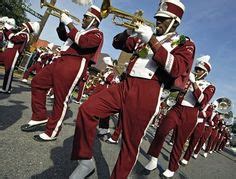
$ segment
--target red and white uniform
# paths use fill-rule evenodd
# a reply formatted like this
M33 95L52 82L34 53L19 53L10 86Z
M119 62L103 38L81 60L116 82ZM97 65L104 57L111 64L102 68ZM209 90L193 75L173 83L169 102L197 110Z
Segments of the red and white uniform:
M132 57L127 69L127 78L123 81L104 90L97 94L93 95L81 105L79 109L74 138L74 142L72 154L72 159L91 159L93 155L93 145L96 133L96 127L99 121L94 118L104 118L116 113L120 113L120 118L122 125L122 143L121 151L112 174L111 178L116 178L123 179L127 178L134 165L136 162L142 137L145 135L146 129L158 112L161 94L166 80L171 81L176 78L181 76L185 73L188 74L193 62L195 47L193 43L189 39L181 46L171 46L171 43L174 38L178 38L178 34L168 41L164 42L159 48L150 42L150 48L146 57L142 58L135 55ZM127 52L136 54L137 50L144 47L139 38L129 36L126 32L123 32L114 37L113 45L115 48L123 50ZM167 36L161 36L156 38L160 41Z
M77 85L78 90L77 93L77 101L80 101L82 96L84 92L85 85L89 77L89 72L87 71L83 77L83 78L80 79Z
M64 44L61 48L61 56L57 60L43 68L41 72L33 78L31 83L32 89L32 114L31 121L43 121L48 119L47 126L46 124L45 134L52 138L57 136L60 130L64 117L66 113L68 100L74 88L77 84L79 80L86 72L88 66L91 62L92 59L96 59L100 53L103 41L103 33L99 29L95 28L91 28L85 31L85 30L78 31L75 27L68 34L66 31L65 26L64 26L57 29L59 37L63 40L66 40ZM48 118L46 107L46 97L47 91L51 88L53 88L55 98L53 106L53 110L52 115Z
M202 135L194 151L194 154L198 154L200 151L202 147L207 140L211 134L212 130L212 128L214 124L213 120L215 116L215 113L213 112L214 108L213 105L210 105L207 109L205 113L206 113L206 116L209 116L206 121L204 125L205 125L205 127Z
M224 133L223 134L223 139L219 147L219 151L223 150L228 141L229 139L230 141L230 132L228 128L226 128Z
M197 119L197 124L192 133L190 137L189 144L187 149L183 157L186 161L189 161L196 145L197 145L202 136L204 132L205 127L205 123L209 121L206 120L210 119L211 115L212 107L209 105L207 105L203 110L199 112Z
M212 120L214 125L212 127L212 131L208 139L208 140L205 151L207 153L212 149L214 141L216 138L218 133L218 129L217 127L220 121L220 115L214 111L213 113L213 117L214 116Z
M8 30L6 30L5 33L5 37L7 38L8 42L7 49L6 47L5 51L0 53L0 58L3 59L5 68L5 72L3 84L2 90L8 91L11 89L11 85L13 77L13 74L16 63L19 56L23 51L26 45L29 40L29 33L25 30L14 34L12 31Z
M219 141L221 136L221 132L225 126L222 118L220 117L221 118L217 126L217 133L215 138L210 149L210 151L215 151L217 144Z
M35 71L36 74L39 73L46 64L49 59L52 59L53 55L54 54L49 54L46 52L42 53L39 56L39 57L35 63L25 71L24 76L23 74L23 79L28 79L31 72Z
M179 165L178 163L181 156L184 145L194 128L197 122L197 116L200 109L204 108L213 96L215 91L215 87L208 82L204 80L200 80L196 82L199 88L194 90L192 85L189 85L187 91L184 93L179 95L176 105L172 107L163 121L156 132L154 139L147 153L157 158L158 158L164 143L166 137L172 129L176 129L175 136L174 144L170 156L169 166L168 169L173 172L174 172L178 169Z

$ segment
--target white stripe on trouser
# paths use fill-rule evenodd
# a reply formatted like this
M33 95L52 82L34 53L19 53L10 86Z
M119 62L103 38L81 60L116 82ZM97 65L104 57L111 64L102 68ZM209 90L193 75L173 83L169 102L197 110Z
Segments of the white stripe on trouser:
M61 125L63 120L66 113L67 107L67 103L71 93L78 82L78 81L82 74L85 67L86 61L86 60L87 59L83 58L80 65L80 68L73 83L72 84L66 97L64 102L63 103L64 105L62 113L60 118L54 130L53 131L51 136L52 138L56 136L59 128Z
M137 161L140 149L141 143L142 145L143 137L144 137L149 126L152 122L155 116L158 114L160 105L160 98L161 98L164 87L164 84L162 84L160 88L158 99L155 111L149 122L149 123L146 128L144 132L144 134L140 141L138 148L138 150L134 164L132 167L132 170L131 168L130 173L133 169L133 168Z
M10 86L12 77L16 62L18 58L19 54L19 53L17 50L13 61L11 66L10 73L9 73L6 86L5 91L9 91L10 89L9 90Z

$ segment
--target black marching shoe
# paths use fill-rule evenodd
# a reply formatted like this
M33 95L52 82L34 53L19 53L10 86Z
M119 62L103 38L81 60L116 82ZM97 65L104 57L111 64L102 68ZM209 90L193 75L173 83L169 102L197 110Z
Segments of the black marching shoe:
M145 168L140 172L140 175L145 175L145 176L150 174L152 170L149 170Z
M42 123L42 124L33 125L27 124L25 124L21 126L21 130L24 132L31 132L40 131L44 130L46 123Z
M40 142L44 142L55 141L56 139L56 137L52 138L47 135L48 134L43 133L39 135L34 135L33 139L36 141Z

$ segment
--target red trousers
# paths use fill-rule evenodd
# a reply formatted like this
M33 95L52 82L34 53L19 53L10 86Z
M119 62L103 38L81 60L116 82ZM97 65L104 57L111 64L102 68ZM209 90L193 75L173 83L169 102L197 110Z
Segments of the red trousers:
M87 81L85 81L82 79L80 79L77 86L78 88L77 94L78 92L77 97L77 101L80 101L82 96L83 95L86 82Z
M148 154L158 158L164 143L166 137L172 129L175 129L176 133L175 134L175 139L173 147L170 156L169 166L169 170L173 171L177 170L179 166L178 163L182 153L183 147L186 141L196 125L197 119L198 108L187 107L178 104L172 108L168 113L166 117L164 118L156 132L155 136L153 140L149 149Z
M120 118L119 116L118 122L115 128L115 130L112 135L111 137L114 141L118 141L119 138L122 131L122 123L120 119Z
M45 132L48 136L53 137L57 136L59 132L65 115L67 110L67 105L70 95L86 68L86 60L79 57L73 56L63 56L57 60L53 63L43 68L33 79L31 83L32 91L31 93L32 97L32 120L38 121L48 119ZM46 94L50 88L53 88L55 99L54 97L53 110L52 115L48 118L46 107Z
M202 123L198 123L190 137L189 144L189 145L185 153L183 158L188 161L189 161L191 156L193 152L195 147L199 141L203 134L204 128L205 128L205 124L203 121Z
M9 48L2 52L0 54L0 59L3 59L5 70L4 78L3 82L3 86L2 89L6 91L9 91L11 89L11 85L13 77L14 70L17 60L19 56L19 53L17 49L13 48Z
M217 129L212 129L211 135L209 136L206 148L205 152L209 152L213 146L214 144L215 138L216 140L217 134L218 134Z
M104 118L116 113L121 113L120 121L122 124L122 142L121 149L116 164L112 173L111 178L116 179L127 179L128 176L133 167L136 162L142 137L144 136L148 126L152 121L153 117L157 114L159 107L159 92L162 91L161 85L157 81L131 77L127 77L127 79L120 83L110 87L92 96L80 106L77 119L72 153L72 160L89 159L93 157L93 145L96 134L96 127L99 122L98 118Z
M199 141L194 151L194 154L198 154L204 144L211 134L212 130L212 127L210 126L205 126L205 128L203 132L202 136Z
M212 147L211 145L210 151L214 151L216 147L218 142L219 142L220 138L220 134L218 130L217 133L217 135L213 142Z
M226 144L228 139L225 137L223 137L223 139L219 147L219 150L223 150Z
M35 71L36 73L36 74L40 72L42 70L43 66L44 65L40 62L37 62L34 64L26 70L23 76L23 79L28 79L31 72Z

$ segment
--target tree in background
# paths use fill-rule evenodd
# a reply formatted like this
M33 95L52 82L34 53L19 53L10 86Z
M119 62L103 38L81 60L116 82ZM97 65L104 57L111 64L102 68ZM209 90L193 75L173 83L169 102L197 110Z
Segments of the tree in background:
M29 21L29 20L26 16L25 10L23 9L22 4L26 1L22 0L0 0L0 18L1 16L5 16L16 19L15 20L17 25L19 25L24 22Z

